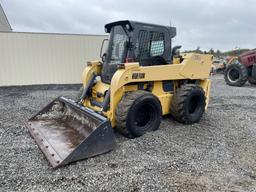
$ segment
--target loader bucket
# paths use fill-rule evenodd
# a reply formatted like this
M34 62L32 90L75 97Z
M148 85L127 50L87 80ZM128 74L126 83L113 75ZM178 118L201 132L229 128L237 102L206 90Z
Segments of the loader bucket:
M72 100L60 97L50 103L34 116L27 121L26 125L30 133L34 138L42 151L52 166L55 167L62 166L72 162L98 155L109 151L113 149L115 141L113 130L110 123L106 118L90 109L78 104Z

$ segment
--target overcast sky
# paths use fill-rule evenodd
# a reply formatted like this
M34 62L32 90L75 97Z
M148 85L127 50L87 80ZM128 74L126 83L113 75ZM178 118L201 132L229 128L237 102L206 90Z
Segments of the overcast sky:
M237 46L243 48L256 48L256 0L128 0L124 1L118 0L26 0L0 0L11 25L14 31L62 33L97 34L104 34L104 24L112 21L128 19L165 25L171 24L177 28L177 34L173 44L179 44L183 46L183 50L194 49L199 45L203 51L211 48L223 50L230 50Z

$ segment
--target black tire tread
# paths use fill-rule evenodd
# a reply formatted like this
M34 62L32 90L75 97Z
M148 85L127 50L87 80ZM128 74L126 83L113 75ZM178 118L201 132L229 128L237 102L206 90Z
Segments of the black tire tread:
M129 112L129 110L132 105L134 101L140 97L144 96L146 94L150 94L152 93L142 90L136 90L138 91L133 91L125 93L122 98L117 107L115 111L116 121L116 129L120 132L127 137L132 138L133 138L133 136L126 127L126 118Z
M236 86L240 87L244 85L247 82L248 78L248 72L246 66L239 62L235 62L235 63L228 65L225 71L224 77L226 84L230 85L231 86ZM238 81L234 83L233 83L229 81L227 76L228 72L231 69L229 68L234 68L232 67L236 67L240 69L241 73L241 79Z
M248 77L248 82L252 85L256 85L256 79L255 79L252 77Z
M186 84L177 89L177 90L172 99L171 105L170 108L170 112L174 119L181 123L187 124L191 124L190 120L187 117L186 118L184 104L185 106L185 101L188 95L192 90L197 89L201 91L205 94L203 89L198 85L194 84Z

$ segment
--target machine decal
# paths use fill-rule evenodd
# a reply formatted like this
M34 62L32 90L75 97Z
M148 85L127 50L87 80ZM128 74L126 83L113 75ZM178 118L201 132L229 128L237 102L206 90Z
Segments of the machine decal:
M200 61L202 59L200 55L195 54L194 56L193 54L193 60Z
M133 73L132 75L132 79L144 79L145 77L145 73Z

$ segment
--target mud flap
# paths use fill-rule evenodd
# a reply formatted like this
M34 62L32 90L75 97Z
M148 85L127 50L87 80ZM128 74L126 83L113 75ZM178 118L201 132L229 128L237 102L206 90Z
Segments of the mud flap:
M65 165L69 163L105 153L113 149L115 144L115 137L110 122L106 118L92 110L78 104L72 100L60 97L53 101L27 121L26 125L30 133L35 138L36 142L52 166L56 167Z

